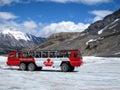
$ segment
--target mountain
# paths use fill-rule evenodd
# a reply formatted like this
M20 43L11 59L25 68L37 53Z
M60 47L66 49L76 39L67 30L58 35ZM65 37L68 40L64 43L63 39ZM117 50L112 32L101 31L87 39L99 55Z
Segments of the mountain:
M34 47L35 46L41 43L45 40L45 38L39 37L37 37L33 35L26 33L26 34L22 32L17 30L18 29L12 28L6 28L8 29L4 29L1 33L0 31L0 53L5 53L12 50L20 50L24 48Z
M36 45L40 44L41 43L45 40L45 38L39 37L37 37L31 34L26 33L26 36Z
M111 24L115 23L116 23L116 21L120 19L120 9L116 11L112 14L108 15L107 16L102 19L104 20L100 20L95 22L88 27L85 31L90 33L91 34L97 34L98 31L102 29ZM111 31L110 29L109 31ZM111 26L112 26L113 25L111 25ZM113 32L113 29L112 30Z
M101 20L95 22L90 25L87 29L80 33L67 33L65 32L54 34L47 38L45 42L35 47L34 49L39 50L43 49L41 50L62 49L79 49L81 51L82 55L86 55L103 56L120 56L120 9L113 13L109 15L108 15Z

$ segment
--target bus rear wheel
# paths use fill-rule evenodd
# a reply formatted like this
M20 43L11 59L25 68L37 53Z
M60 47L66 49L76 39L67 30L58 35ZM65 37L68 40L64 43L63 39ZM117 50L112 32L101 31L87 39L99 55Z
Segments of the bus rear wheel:
M19 70L25 71L27 69L27 65L25 63L21 63L19 67L21 69Z
M66 72L70 71L69 70L69 65L66 63L62 63L61 67L61 71Z
M28 66L28 71L34 71L36 68L35 64L33 63L29 63Z

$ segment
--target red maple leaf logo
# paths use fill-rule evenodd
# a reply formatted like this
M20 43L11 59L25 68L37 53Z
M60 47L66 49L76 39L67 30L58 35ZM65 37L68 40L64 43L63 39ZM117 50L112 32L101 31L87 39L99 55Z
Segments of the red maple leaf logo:
M51 62L51 59L48 58L46 61L45 60L43 64L46 66L52 66L54 64L52 60Z

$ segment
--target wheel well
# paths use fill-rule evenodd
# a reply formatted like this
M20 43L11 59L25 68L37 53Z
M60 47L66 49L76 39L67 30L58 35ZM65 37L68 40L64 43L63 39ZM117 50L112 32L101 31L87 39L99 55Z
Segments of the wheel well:
M61 62L60 67L63 63L67 63L66 64L70 65L70 62L68 61L62 61L62 64Z
M36 65L34 62L19 62L21 63L19 64L24 63L28 65L30 63L32 63Z

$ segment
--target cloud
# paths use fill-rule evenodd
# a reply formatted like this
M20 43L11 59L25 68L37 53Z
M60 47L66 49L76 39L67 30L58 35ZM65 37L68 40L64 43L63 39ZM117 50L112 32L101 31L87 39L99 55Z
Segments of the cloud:
M105 16L110 14L114 12L107 10L95 10L88 13L95 15L95 19L94 17L93 22L94 22L98 20L102 20Z
M51 2L64 3L82 3L88 5L92 5L104 3L108 3L112 1L113 0L37 0L35 1L46 2Z
M85 24L81 23L75 24L74 22L68 21L64 22L66 21L61 21L63 22L56 23L52 23L43 27L40 31L39 34L41 36L47 37L52 34L54 33L63 32L80 32L87 28L89 25L90 24Z
M4 30L5 28L9 28L13 27L16 28L16 29L21 31L25 33L29 33L33 35L44 37L48 37L52 34L54 33L65 32L81 32L89 26L90 24L79 23L75 24L74 22L68 21L64 21L56 23L47 24L47 25L43 23L37 23L34 21L25 21L21 23L16 23L15 21L9 20L11 21L6 21L0 22L0 31Z
M18 3L20 0L0 0L0 6L8 5L14 2Z
M8 12L0 12L0 19L4 20L8 20L17 18L18 17L13 14Z
M25 21L24 23L23 21L23 26L29 29L33 29L37 27L37 26L36 22L32 21Z
M37 34L38 30L37 32L38 25L33 21L25 21L21 23L18 23L12 20L8 21L1 21L0 24L0 31L4 30L6 28L12 28L10 27L16 28L16 29L25 33L29 33L35 35L39 35ZM32 26L29 26L30 25Z
M113 0L79 0L81 3L89 5L92 5L104 3L108 3L112 1Z
M8 12L0 12L0 30L5 30L3 29L12 27L16 28L21 31L25 33L29 33L35 35L44 37L48 37L50 35L54 33L65 32L80 32L87 28L89 25L90 24L79 23L75 24L74 22L70 21L64 21L56 23L45 24L43 23L38 23L32 20L22 21L24 22L18 23L13 19L17 18L18 17L13 14Z

